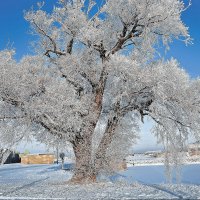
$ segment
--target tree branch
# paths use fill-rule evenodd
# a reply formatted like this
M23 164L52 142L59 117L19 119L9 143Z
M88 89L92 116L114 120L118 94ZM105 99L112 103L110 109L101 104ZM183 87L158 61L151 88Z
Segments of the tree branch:
M50 57L50 53L49 55L50 51L51 53L55 53L57 55L66 55L66 53L61 51L57 49L57 46L53 38L47 34L44 30L39 27L39 25L37 25L37 23L33 20L32 22L35 26L37 29L39 33L48 38L53 46L53 49L47 49L45 53L43 54L45 55L49 57Z
M90 78L89 78L85 72L81 72L80 75L89 82L93 89L96 87L96 84L92 82Z
M69 42L68 46L67 47L67 52L68 54L72 54L72 50L74 41L73 37Z
M127 30L127 26L122 20L123 26L124 24L123 28L122 33L119 38L117 42L113 48L112 48L110 52L108 52L107 57L108 57L112 54L114 54L121 49L122 49L123 45L130 39L134 37L138 37L142 32L137 30L138 24L137 16L135 16L135 21L133 26L131 30L128 34L126 34L128 29Z

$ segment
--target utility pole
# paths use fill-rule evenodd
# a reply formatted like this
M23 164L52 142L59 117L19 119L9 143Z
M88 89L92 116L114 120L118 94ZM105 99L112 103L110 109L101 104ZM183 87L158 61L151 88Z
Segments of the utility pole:
M56 154L57 160L57 165L58 163L59 153L58 148L58 144L56 148L56 152L57 156Z
M60 153L60 157L62 161L62 169L64 169L64 162L65 154L64 153Z

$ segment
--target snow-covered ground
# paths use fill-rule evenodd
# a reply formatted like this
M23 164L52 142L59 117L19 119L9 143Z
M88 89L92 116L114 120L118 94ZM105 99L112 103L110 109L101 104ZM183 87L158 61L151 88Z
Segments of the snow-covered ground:
M167 184L165 180L164 171L164 165L150 165L129 167L126 171L120 172L108 178L100 177L99 183L95 184L82 186L78 185L70 185L66 183L72 175L72 171L68 170L65 171L60 169L60 165L29 165L14 164L10 165L6 165L0 166L0 199L21 199L58 199L200 199L200 165L198 164L187 165L183 167L181 184ZM70 168L70 163L64 166Z
M133 166L133 162L135 166L153 165L163 165L164 161L164 154L160 155L162 156L154 157L149 155L141 154L136 154L133 156L128 156L126 159L128 166ZM182 154L182 162L185 164L200 164L200 156L188 156L190 155L186 152Z

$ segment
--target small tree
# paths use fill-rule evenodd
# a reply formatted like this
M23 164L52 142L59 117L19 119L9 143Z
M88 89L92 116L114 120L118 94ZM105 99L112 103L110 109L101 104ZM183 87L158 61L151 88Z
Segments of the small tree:
M200 80L191 80L186 72L180 68L176 60L165 61L153 59L156 51L156 44L162 42L165 46L174 39L180 39L187 43L191 40L187 29L181 21L181 13L186 9L182 1L176 0L113 0L105 1L100 7L95 1L69 0L60 0L58 6L53 9L52 13L43 12L41 4L37 11L31 10L26 13L25 17L30 23L33 30L40 38L36 43L37 56L25 56L19 63L13 60L12 52L4 50L0 54L0 67L2 72L0 76L0 97L2 102L15 108L13 112L6 115L2 119L21 119L20 123L29 123L41 130L35 135L39 139L49 141L55 141L59 139L64 143L69 142L72 146L76 159L75 173L71 181L83 182L96 180L96 176L102 171L113 168L112 162L116 163L123 159L132 143L137 137L139 121L143 121L144 117L148 116L156 122L153 132L166 148L167 155L174 155L173 153L181 150L190 133L199 138L199 128Z

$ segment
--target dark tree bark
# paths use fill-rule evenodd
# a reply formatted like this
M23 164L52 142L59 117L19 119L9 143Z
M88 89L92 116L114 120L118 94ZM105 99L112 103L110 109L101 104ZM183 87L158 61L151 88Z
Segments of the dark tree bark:
M70 182L75 183L96 182L96 175L94 167L92 161L91 152L92 154L92 141L91 134L88 135L83 137L76 137L76 138L73 144L73 148L76 160L75 168L74 170L74 174Z

